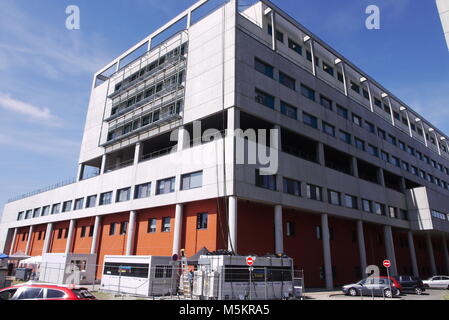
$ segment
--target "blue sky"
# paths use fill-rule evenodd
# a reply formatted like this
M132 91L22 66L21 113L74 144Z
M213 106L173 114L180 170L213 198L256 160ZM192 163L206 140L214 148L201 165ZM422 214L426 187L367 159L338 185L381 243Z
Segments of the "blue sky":
M150 0L64 0L52 1L2 0L0 7L0 207L12 196L34 190L75 176L80 145L93 73L131 46L195 2L194 0L165 0L162 6L160 1ZM421 114L440 129L449 134L449 124L446 120L449 116L449 55L434 0L274 0L275 3ZM381 10L381 30L366 30L365 25L365 8L370 4L378 5ZM65 26L65 8L71 4L79 5L81 16L81 30L67 30Z

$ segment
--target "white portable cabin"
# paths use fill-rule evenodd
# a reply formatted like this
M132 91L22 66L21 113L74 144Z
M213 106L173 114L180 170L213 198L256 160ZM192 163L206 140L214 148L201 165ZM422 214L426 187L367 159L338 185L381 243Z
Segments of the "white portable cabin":
M75 254L53 253L47 253L42 255L42 261L40 262L39 275L39 281L57 284L79 284L83 285L90 284L94 284L96 271L96 254Z
M198 269L194 274L194 283L193 294L207 299L230 300L244 300L248 299L257 300L269 299L267 300L281 299L294 296L293 283L293 259L272 256L260 257L256 257L251 270L246 262L246 256L217 255L206 255L199 258L198 265Z
M159 296L172 294L176 294L177 282L177 263L173 261L171 257L161 256L118 256L106 255L104 258L103 272L101 282L101 286L103 290L142 296Z

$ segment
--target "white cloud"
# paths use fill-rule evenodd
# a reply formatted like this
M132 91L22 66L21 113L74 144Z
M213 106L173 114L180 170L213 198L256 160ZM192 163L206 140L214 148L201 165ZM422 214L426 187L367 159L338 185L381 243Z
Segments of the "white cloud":
M79 151L80 143L76 141L58 137L53 134L45 132L25 131L21 132L17 131L9 131L5 133L0 132L0 145L18 149L51 157L70 158L76 157Z
M49 108L42 108L29 103L12 98L10 95L6 94L0 92L0 108L2 108L14 112L26 115L33 120L40 120L44 124L52 126L61 126L61 121L59 118L52 114Z

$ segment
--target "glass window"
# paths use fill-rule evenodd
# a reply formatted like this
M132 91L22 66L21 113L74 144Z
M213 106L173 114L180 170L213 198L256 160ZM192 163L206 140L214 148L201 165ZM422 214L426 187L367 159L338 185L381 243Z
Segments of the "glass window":
M382 150L381 153L381 159L384 161L388 162L390 161L389 156L390 155L386 152Z
M349 195L345 195L345 206L349 208L357 209L358 207L357 202L357 198L355 196Z
M55 214L60 213L60 203L56 204L53 204L51 214Z
M64 298L66 294L62 291L51 289L47 289L47 293L46 298L49 299L53 299Z
M282 101L280 102L281 112L281 113L287 116L296 120L297 120L297 108L286 103Z
M323 122L322 125L323 132L331 136L335 136L335 127L325 122Z
M294 222L286 222L286 236L291 237L295 235L295 227Z
M394 166L400 167L400 159L394 156L391 156L391 164L396 165Z
M374 133L375 133L375 128L374 124L371 123L367 121L365 121L365 127L369 132Z
M41 299L43 299L43 295L44 289L42 288L29 287L25 287L20 294L20 296L16 299L21 300Z
M312 89L302 84L301 85L301 94L305 97L311 100L315 101L315 91Z
M370 200L362 199L362 207L363 211L368 212L372 212L371 203L371 201Z
M376 157L380 156L379 155L378 152L378 148L368 144L367 151L370 154Z
M329 75L334 76L334 71L333 67L332 67L328 64L323 61L322 66L324 71L329 74Z
M193 173L182 175L181 180L181 190L186 190L191 189L198 188L202 186L202 176L203 172L202 171L198 171Z
M255 58L254 61L255 65L255 69L260 72L271 78L275 77L274 76L274 70L273 66L270 65L257 58Z
M348 119L348 110L345 108L339 105L337 105L337 114L342 117L346 119Z
M171 193L175 191L175 177L170 178L157 181L157 193L158 195L163 194Z
M130 200L130 198L131 188L129 187L127 188L125 188L117 190L116 197L116 202L122 202Z
M170 232L170 224L171 218L169 217L164 217L162 220L162 232Z
M109 235L112 236L115 234L116 224L117 223L111 223L109 226Z
M309 184L307 184L307 198L314 200L322 201L322 189L321 187Z
M351 144L351 135L348 133L344 131L340 130L339 131L340 135L340 139L344 142L348 144Z
M283 192L286 193L293 195L300 196L301 196L301 191L300 186L301 188L301 183L298 181L292 179L284 178L283 179Z
M17 221L23 220L24 216L24 212L19 212L17 217Z
M146 184L137 185L135 188L135 193L134 197L135 199L139 199L143 198L150 197L151 191L151 183L144 183Z
M124 221L120 223L120 235L125 235L127 231L128 223L128 221Z
M389 206L389 216L392 218L397 218L397 209L394 207Z
M359 115L353 114L352 113L352 117L353 123L354 123L359 126L362 126L362 121L361 117L357 116Z
M62 212L67 212L71 210L72 206L72 201L70 200L71 201L67 201L63 203Z
M355 147L360 150L365 150L365 142L362 140L358 138L355 138Z
M295 90L295 83L296 83L295 79L280 71L279 72L279 82L285 86L293 90Z
M103 205L111 204L112 200L112 191L108 192L106 192L101 194L100 197L99 204L100 206Z
M37 208L33 210L33 218L35 218L39 217L41 209L42 208Z
M84 198L79 198L81 199L76 199L75 201L74 210L79 210L83 209L84 203Z
M95 207L96 205L97 195L90 195L92 196L88 196L87 199L86 204L86 208L88 208Z
M289 48L296 52L297 53L301 55L302 55L302 47L297 43L289 38L288 40L288 44Z
M327 109L331 110L334 108L332 107L333 103L332 100L331 100L328 98L322 95L320 95L320 104Z
M311 115L304 112L303 113L303 120L304 124L308 125L316 129L318 128L318 119L314 116Z
M277 191L276 180L276 175L265 175L261 174L259 169L256 169L256 186L263 188L264 188L275 191L276 189Z
M276 108L275 107L275 99L273 96L266 93L258 89L255 89L255 101L272 109Z
M46 216L50 214L50 206L44 206L42 209L41 217L42 216Z
M397 141L395 137L391 135L388 135L387 140L387 141L393 145L397 145Z
M350 85L351 89L359 94L360 94L360 86L355 83L352 81L350 81Z
M154 218L150 218L148 221L148 225L147 232L150 233L155 233L157 229L157 220Z
M340 193L332 190L328 190L328 200L330 204L337 205L341 205Z
M385 205L377 202L374 202L374 213L380 215L385 215Z
M208 215L208 213L200 213L198 214L197 215L197 230L202 230L207 229Z

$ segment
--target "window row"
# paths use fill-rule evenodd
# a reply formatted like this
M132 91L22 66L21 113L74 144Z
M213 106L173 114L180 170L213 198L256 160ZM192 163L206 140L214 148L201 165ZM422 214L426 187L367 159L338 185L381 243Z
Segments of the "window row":
M327 189L327 200L329 204L354 209L386 216L393 218L407 219L407 214L406 210L400 209L370 200L364 199L359 200L359 198L353 195L343 193L335 190ZM259 169L256 169L255 182L255 186L274 191L277 191L277 175L265 175L261 174ZM285 177L282 177L282 192L296 196L301 197L301 182L296 180ZM320 201L324 201L324 189L323 187L307 183L305 188L306 192L305 197L312 200Z
M70 200L60 203L53 204L52 206L48 205L41 208L37 208L33 210L22 211L17 214L17 221L25 220L33 218L42 217L55 214L95 207L97 204L97 195L92 195L85 198L74 199L74 201ZM195 172L181 175L181 191L193 189L202 187L202 171ZM175 192L175 177L170 177L170 178L158 180L156 183L156 195L160 195ZM151 191L151 182L150 182L134 186L133 199L138 199L150 197ZM117 189L115 196L115 202L117 203L131 200L131 187ZM100 194L98 198L98 205L101 206L111 204L113 201L113 191L109 191Z

